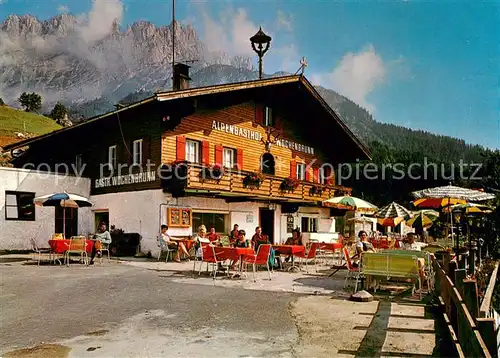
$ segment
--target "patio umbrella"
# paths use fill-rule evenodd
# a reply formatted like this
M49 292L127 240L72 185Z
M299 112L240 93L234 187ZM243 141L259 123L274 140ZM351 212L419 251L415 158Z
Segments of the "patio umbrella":
M426 207L432 207L436 208L440 207L449 206L453 204L462 203L462 204L471 201L483 201L495 198L495 195L483 192L484 191L470 189L454 186L450 183L448 186L444 186L426 189L412 192L412 194L417 200L413 202L415 206ZM453 239L453 216L450 211L451 236ZM459 241L457 236L457 254L458 252ZM440 206L431 206L431 203L433 203ZM431 200L419 200L420 199L433 199Z
M439 213L435 211L431 210L420 210L417 214L407 221L407 225L412 227L415 228L421 228L421 229L432 226L433 222L439 217Z
M385 227L394 227L405 221L405 217L397 217L393 218L379 218L377 219L377 223Z
M466 215L483 214L488 214L492 212L493 208L487 205L483 205L472 203L464 203L466 204L461 204L453 205L444 209L445 212L450 212L450 210L453 212L460 212Z
M393 218L406 217L411 216L411 212L410 211L399 204L395 202L393 202L378 210L374 215L375 217L384 219Z
M362 199L356 197L348 196L341 196L337 197L331 198L322 202L326 206L339 208L344 209L349 209L353 210L358 211L372 212L377 210L376 206Z
M63 192L65 193L55 193L42 196L38 197L33 200L35 205L40 206L47 207L51 206L56 207L60 207L64 208L68 207L73 208L86 207L90 207L93 205L84 197L79 195ZM65 210L63 210L63 236L65 239Z

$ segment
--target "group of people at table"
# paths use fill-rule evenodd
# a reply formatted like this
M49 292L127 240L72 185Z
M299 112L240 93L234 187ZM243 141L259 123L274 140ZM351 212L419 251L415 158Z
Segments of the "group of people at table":
M259 246L263 244L272 244L269 239L268 235L263 234L261 227L257 226L253 235L249 240L245 230L240 230L238 224L235 224L228 236L229 242L229 247L240 248L249 248L257 252ZM179 240L171 237L168 233L168 225L162 225L158 239L159 245L162 249L167 247L176 251L174 261L181 262L181 254L188 259L191 257L188 246L187 248L184 240ZM208 233L205 225L199 225L197 234L193 235L192 241L196 250L198 256L200 256L201 248L201 244L210 244L217 247L225 246L221 236L217 234L215 228L211 227ZM305 247L306 243L303 239L300 230L297 228L292 231L292 236L286 240L285 245L300 245ZM275 267L281 267L280 254L278 250L271 249L270 260L270 264ZM289 256L285 260L287 263L291 257Z

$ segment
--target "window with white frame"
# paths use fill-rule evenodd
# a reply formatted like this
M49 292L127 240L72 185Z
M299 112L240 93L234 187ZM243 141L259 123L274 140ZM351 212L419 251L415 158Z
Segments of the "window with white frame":
M77 154L75 160L75 168L77 173L80 173L83 164L82 160L82 156L81 154Z
M271 108L266 106L264 109L264 125L267 126L274 126L274 120L272 110Z
M318 218L312 217L302 217L301 220L301 231L305 233L316 232L317 232L318 228Z
M229 148L224 148L223 151L223 166L227 168L231 168L235 167L236 163L236 153L235 149Z
M298 180L305 180L305 175L306 165L303 163L297 163L296 171L296 175Z
M190 140L186 140L186 160L189 162L196 163L200 163L200 143L197 141Z
M133 165L142 165L142 153L143 147L142 149L143 140L141 139L137 140L136 139L133 143Z
M108 164L110 169L115 169L117 166L117 147L115 144L114 146L110 146L108 149Z
M35 206L33 201L35 197L35 193L28 192L10 191L5 191L5 220L35 221Z

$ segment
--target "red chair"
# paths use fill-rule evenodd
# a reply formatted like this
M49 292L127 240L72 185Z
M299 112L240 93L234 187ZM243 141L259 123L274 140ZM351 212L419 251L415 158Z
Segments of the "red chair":
M208 245L203 245L201 246L202 250L202 254L200 263L199 274L198 272L199 276L201 273L203 262L207 262L207 273L208 271L208 267L211 262L212 266L212 272L213 278L215 281L217 271L218 263L214 248L213 246L206 244Z
M307 274L308 272L308 268L307 264L308 260L310 260L314 259L314 264L315 270L317 273L316 256L317 252L319 247L320 247L320 243L316 242L312 243L306 256L305 253L301 258L305 260L306 270Z
M358 267L354 267L350 256L347 247L343 247L343 252L345 259L347 263L348 272L347 272L345 281L344 288L345 289L348 283L348 281L352 281L353 277L356 281L355 284L355 288L354 292L356 293L357 292L357 288L358 282L360 278L360 268Z
M253 266L253 274L254 282L256 282L256 265L266 265L269 275L269 280L271 280L271 273L269 265L269 258L271 250L271 244L263 244L259 246L256 255L245 255L243 258L243 262L245 265L252 264Z

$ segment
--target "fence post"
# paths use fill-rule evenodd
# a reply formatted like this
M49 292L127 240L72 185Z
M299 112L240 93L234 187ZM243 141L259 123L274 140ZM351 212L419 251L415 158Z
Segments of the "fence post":
M448 270L447 274L451 279L454 284L455 284L455 270L457 270L458 269L456 261L450 261L448 266Z
M492 357L498 357L497 344L497 333L495 328L496 324L495 319L491 318L478 318L476 323L479 332Z
M473 319L476 320L479 315L479 303L477 289L477 284L475 279L463 279L463 299Z
M456 269L454 273L455 282L454 283L456 287L463 299L464 295L464 280L466 277L466 270L464 269Z

